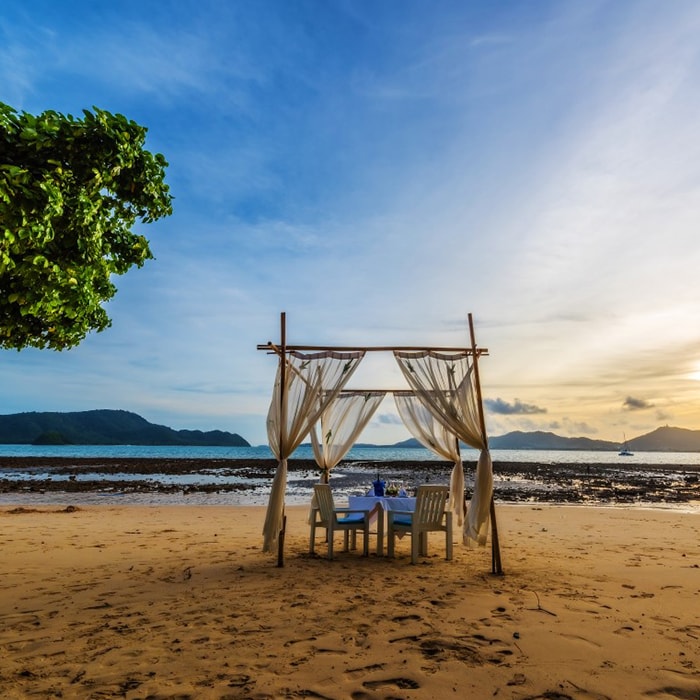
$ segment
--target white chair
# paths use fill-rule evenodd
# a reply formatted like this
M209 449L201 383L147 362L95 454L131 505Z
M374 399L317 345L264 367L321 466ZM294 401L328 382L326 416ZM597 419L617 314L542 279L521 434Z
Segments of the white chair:
M428 532L440 531L446 533L446 560L452 560L452 513L446 509L449 488L445 486L437 486L423 485L418 487L416 498L416 507L414 512L400 511L388 511L388 545L387 550L389 558L394 556L395 538L398 533L411 534L411 564L417 564L419 553L425 557L427 553Z
M340 531L344 533L344 552L349 550L349 534L353 536L352 543L354 548L357 531L362 531L364 536L363 556L369 556L369 531L370 523L369 510L361 510L346 508L335 508L331 486L327 484L315 484L314 488L317 510L313 515L311 526L310 553L313 554L315 549L315 534L318 527L325 528L326 532L328 548L328 559L333 559L333 541L335 532Z

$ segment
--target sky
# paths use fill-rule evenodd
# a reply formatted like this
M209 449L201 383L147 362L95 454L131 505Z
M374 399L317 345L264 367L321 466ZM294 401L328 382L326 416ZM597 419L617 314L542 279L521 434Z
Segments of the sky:
M155 259L115 280L118 293L106 306L113 326L68 351L0 350L0 413L124 409L173 428L236 431L254 445L267 443L265 423L277 361L256 345L280 339L280 313L285 312L288 344L342 346L469 346L468 314L472 313L477 345L490 351L479 362L488 434L535 430L621 442L664 425L700 430L700 138L700 5L694 0L512 0L149 0L108 2L36 0L1 4L0 13L0 101L33 115L48 109L77 116L94 107L121 114L148 128L146 148L165 155L174 215L136 229L149 239ZM358 388L406 388L390 354L372 353L349 384ZM387 445L409 437L388 397L360 439Z

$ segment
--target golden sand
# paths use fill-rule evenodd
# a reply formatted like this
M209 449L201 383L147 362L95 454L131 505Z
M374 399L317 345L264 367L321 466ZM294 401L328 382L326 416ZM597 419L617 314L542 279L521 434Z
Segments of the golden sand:
M498 506L504 576L490 575L490 548L470 549L456 543L454 561L444 561L444 540L431 534L430 556L411 566L408 540L399 541L396 560L343 552L338 540L336 561L308 556L307 508L289 508L285 567L276 567L276 556L261 552L264 509L252 507L81 507L76 510L48 505L37 510L1 508L0 689L1 698L330 698L497 698L501 699L700 698L700 514L658 510L549 506ZM316 552L326 552L320 537Z

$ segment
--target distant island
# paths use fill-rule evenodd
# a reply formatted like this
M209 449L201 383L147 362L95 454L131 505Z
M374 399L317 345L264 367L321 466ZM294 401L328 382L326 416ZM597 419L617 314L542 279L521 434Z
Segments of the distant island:
M514 431L501 436L489 437L489 445L490 449L537 450L608 451L616 451L620 449L620 443L581 437L570 438L543 431L524 432ZM631 449L643 452L700 452L700 430L694 430L665 426L628 441ZM412 438L391 446L399 448L417 448L422 446L416 439ZM357 444L358 447L374 447L368 444Z
M217 430L204 432L199 430L175 430L165 426L153 424L136 414L128 411L103 409L80 412L36 412L0 415L0 444L60 445L65 444L83 445L206 446L249 447L249 443L238 434Z
M122 410L101 409L81 412L34 412L0 415L0 444L60 445L65 444L81 445L204 446L251 447L250 443L238 434L222 431L178 430L151 423L135 413ZM515 431L504 435L489 437L490 449L529 450L618 451L621 443L580 437L563 437L550 432L540 431L527 432ZM700 452L700 431L666 426L628 441L632 450L643 452ZM418 448L423 447L416 439L412 438L392 445L357 443L355 447L370 448Z

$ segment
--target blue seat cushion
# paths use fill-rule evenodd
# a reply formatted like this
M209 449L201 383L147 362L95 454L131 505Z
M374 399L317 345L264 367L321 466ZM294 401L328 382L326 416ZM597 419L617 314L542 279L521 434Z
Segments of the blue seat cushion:
M412 522L412 515L394 515L393 520L394 524L404 525L407 526L411 526Z
M364 521L364 514L360 513L351 513L338 518L338 523L355 523L362 524Z

